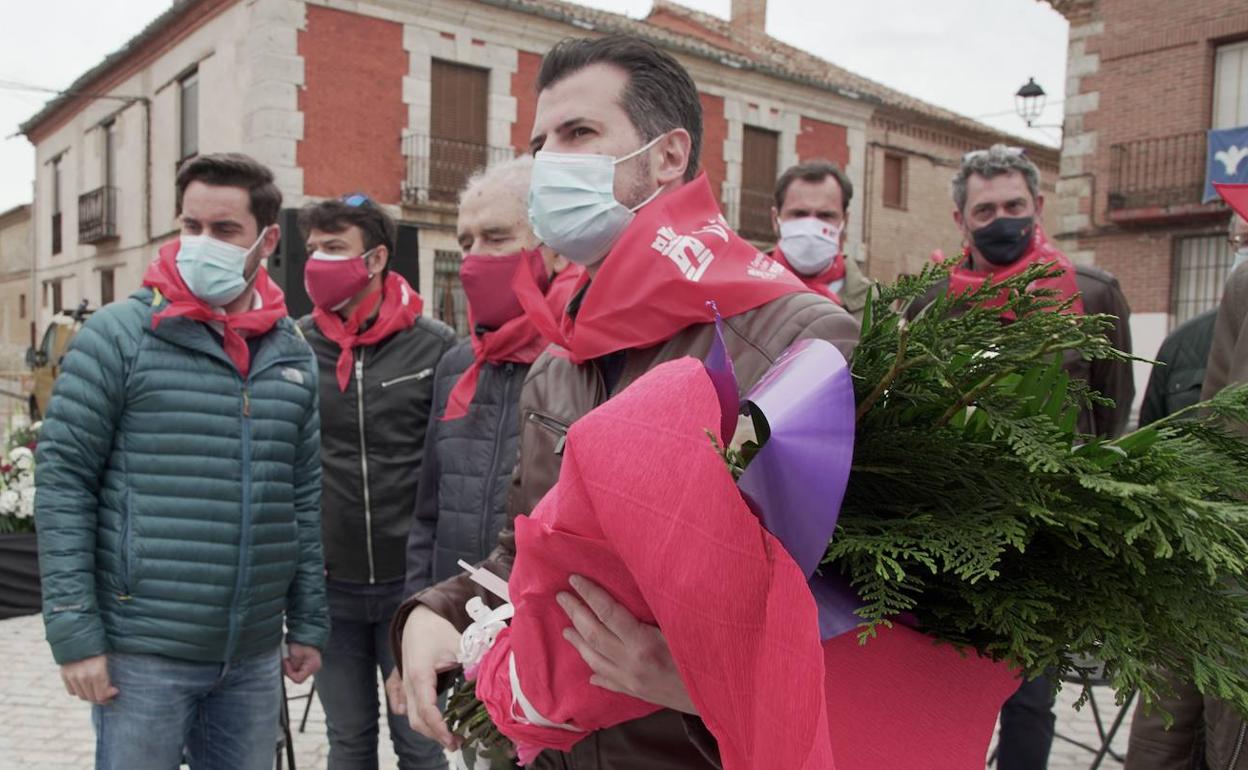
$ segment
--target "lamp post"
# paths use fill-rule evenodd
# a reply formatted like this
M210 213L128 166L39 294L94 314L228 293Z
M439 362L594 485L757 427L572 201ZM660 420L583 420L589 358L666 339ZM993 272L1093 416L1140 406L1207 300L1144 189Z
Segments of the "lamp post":
M1033 124L1041 115L1045 106L1046 94L1042 87L1035 82L1034 78L1029 78L1026 84L1019 88L1015 96L1017 114L1022 118L1028 127L1037 127Z

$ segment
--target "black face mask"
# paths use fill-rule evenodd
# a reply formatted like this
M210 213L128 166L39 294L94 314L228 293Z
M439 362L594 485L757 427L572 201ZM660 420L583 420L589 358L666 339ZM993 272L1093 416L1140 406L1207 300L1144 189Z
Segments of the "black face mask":
M975 247L982 256L992 264L998 266L1008 266L1018 261L1027 251L1031 244L1033 231L1033 217L1020 217L1012 218L1000 217L989 224L972 232Z

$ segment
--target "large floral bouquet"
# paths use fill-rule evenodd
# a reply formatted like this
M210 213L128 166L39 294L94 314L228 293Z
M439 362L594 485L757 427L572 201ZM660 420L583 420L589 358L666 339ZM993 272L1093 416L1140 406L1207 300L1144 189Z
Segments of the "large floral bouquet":
M553 598L575 573L596 581L641 620L661 627L693 703L717 739L725 770L760 767L967 767L983 760L999 706L1023 674L1077 675L1089 656L1099 660L1121 697L1136 689L1148 704L1166 687L1165 669L1248 712L1248 450L1226 424L1248 421L1248 389L1228 389L1189 421L1171 420L1111 441L1076 434L1076 412L1101 397L1064 375L1061 357L1123 358L1102 335L1109 319L1075 314L1051 292L1027 290L1050 269L1038 265L1013 279L952 300L941 297L909 324L891 309L923 295L941 275L939 267L879 290L868 309L852 364L849 404L819 400L818 389L759 409L748 398L759 444L726 452L712 440L735 414L735 399L712 366L686 359L660 366L571 428L559 483L530 516L516 520L517 556L506 592L512 608L470 608L478 623L464 635L475 680L453 698L449 721L474 748L532 755L541 748L567 749L587 733L648 714L656 707L589 685L590 670L560 635L566 621ZM802 444L824 452L825 466L774 461ZM837 475L847 455L847 487L801 494ZM848 435L838 433L836 419L817 426L830 413L848 421ZM806 345L783 362L816 354L819 346ZM820 503L815 517L792 503ZM798 415L784 430L782 412Z
M5 450L0 462L0 533L30 532L34 530L34 506L35 494L34 471L34 454L40 423L12 429L4 443Z

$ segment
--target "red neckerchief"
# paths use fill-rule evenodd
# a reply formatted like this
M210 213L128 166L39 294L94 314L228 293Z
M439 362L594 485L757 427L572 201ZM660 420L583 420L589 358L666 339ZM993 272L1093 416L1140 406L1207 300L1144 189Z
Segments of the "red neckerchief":
M443 420L455 420L464 416L475 395L483 363L512 362L531 365L549 344L527 313L506 322L498 329L479 336L473 329L472 341L474 360L457 381L449 396ZM582 267L571 265L555 276L545 295L546 303L554 316L562 315L584 272ZM517 272L533 273L523 261Z
M1213 183L1213 187L1227 205L1237 214L1248 221L1248 184L1240 183Z
M555 318L529 271L517 271L514 287L523 307L543 335L563 348L576 365L621 350L642 349L664 342L689 326L713 321L713 312L706 303L713 301L724 319L760 307L782 296L807 289L786 269L731 231L723 218L704 172L695 180L659 197L641 209L605 258L574 316ZM590 280L587 273L577 285L577 292Z
M987 279L995 283L1007 280L1023 272L1034 264L1047 264L1054 263L1063 270L1061 276L1039 279L1028 287L1057 290L1061 301L1074 297L1074 301L1066 312L1080 315L1084 313L1084 306L1078 290L1075 267L1066 256L1048 241L1038 221L1034 226L1033 242L1029 250L1014 264L1002 267L991 266L987 272L981 272L971 269L969 252L964 253L965 261L951 271L948 288L948 295L953 297L977 291ZM997 298L981 303L985 307L993 308L1003 306L1008 298L1008 293L1003 290ZM1002 317L1013 321L1013 313L1005 312Z
M397 272L391 270L387 275L380 292L375 292L361 302L346 322L336 313L318 308L313 309L312 317L319 330L341 348L336 367L336 377L341 392L345 392L350 382L354 347L375 344L396 333L413 327L423 307L423 300ZM380 307L374 322L364 333L358 331L368 320L380 301Z
M823 271L813 276L808 277L800 274L791 267L778 244L769 255L773 259L786 267L811 290L824 295L838 304L844 306L844 304L836 293L831 288L830 284L836 281L844 279L846 275L845 260L843 253L838 253L830 266Z
M147 268L142 285L158 292L170 302L165 308L153 314L152 325L153 330L166 318L182 317L201 322L214 322L222 325L224 350L244 379L248 376L250 365L250 353L245 338L266 334L283 318L288 315L282 291L263 268L259 268L254 283L254 289L261 301L261 307L231 314L217 311L194 295L187 287L177 268L176 259L180 246L180 239L175 239L161 248L158 257Z

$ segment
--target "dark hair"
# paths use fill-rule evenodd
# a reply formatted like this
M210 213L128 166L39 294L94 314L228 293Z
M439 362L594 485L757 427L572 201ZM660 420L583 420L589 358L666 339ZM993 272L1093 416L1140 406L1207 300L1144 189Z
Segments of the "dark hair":
M543 58L537 81L538 93L592 64L609 64L622 69L628 76L628 83L621 97L621 105L644 142L677 128L684 128L691 137L689 160L684 177L687 182L697 176L702 140L702 109L697 89L687 70L670 55L649 41L635 36L615 35L595 39L569 38L557 43Z
M341 199L331 199L306 205L300 212L297 223L305 241L311 229L329 233L341 233L353 225L361 230L365 251L371 250L379 246L384 246L393 258L397 231L396 223L381 207L363 195L351 195Z
M220 153L193 157L182 164L176 175L176 212L181 214L184 192L192 182L199 181L209 185L239 187L248 191L250 212L256 220L258 228L262 229L276 223L282 205L282 193L274 182L274 176L268 168L249 156L239 153Z
M815 183L821 182L830 176L836 180L841 190L843 213L847 213L853 193L852 182L840 167L830 161L819 159L813 159L788 168L777 180L775 191L775 204L777 211L782 211L789 187L797 180Z

